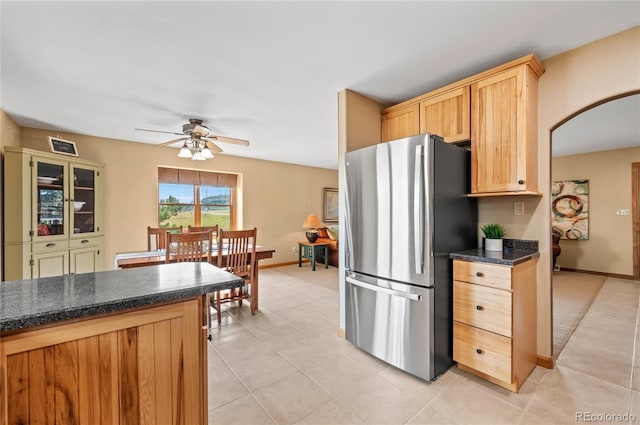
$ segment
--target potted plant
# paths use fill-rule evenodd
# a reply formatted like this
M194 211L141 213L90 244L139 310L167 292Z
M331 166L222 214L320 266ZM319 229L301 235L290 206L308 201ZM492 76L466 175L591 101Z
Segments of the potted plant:
M503 225L495 223L490 223L492 224L487 224L481 227L481 229L485 236L485 250L490 251L503 251L503 238L506 234L506 230Z

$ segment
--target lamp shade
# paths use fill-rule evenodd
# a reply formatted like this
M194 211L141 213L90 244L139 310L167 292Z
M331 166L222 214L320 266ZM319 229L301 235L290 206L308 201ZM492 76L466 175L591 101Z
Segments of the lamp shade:
M313 214L309 214L306 218L302 226L302 227L307 228L314 228L321 227L321 223L317 215Z

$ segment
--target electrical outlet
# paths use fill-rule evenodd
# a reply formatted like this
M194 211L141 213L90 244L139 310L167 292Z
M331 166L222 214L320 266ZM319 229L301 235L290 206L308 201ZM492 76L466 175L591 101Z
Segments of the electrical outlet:
M630 214L630 210L628 209L620 209L616 210L616 215L621 216L629 216Z
M292 246L292 252L297 252L297 246L293 245L295 246Z
M514 201L513 204L513 215L516 216L523 216L524 214L524 201Z

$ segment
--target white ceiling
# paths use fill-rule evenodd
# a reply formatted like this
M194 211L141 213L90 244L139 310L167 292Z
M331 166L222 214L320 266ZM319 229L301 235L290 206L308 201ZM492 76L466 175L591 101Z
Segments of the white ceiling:
M114 1L110 2L14 1L1 0L0 105L19 125L156 144L169 140L172 136L134 131L134 127L178 132L189 117L201 117L217 134L251 140L251 147L221 145L228 154L337 169L337 91L348 88L390 105L532 52L543 59L640 24L640 1L401 2L270 2L188 2Z
M640 146L640 95L632 95L605 103L581 113L553 131L552 138L552 156L563 156L573 154Z

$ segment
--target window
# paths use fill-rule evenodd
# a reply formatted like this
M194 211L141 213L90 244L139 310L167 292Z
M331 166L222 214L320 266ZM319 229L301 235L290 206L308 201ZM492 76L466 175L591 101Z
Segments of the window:
M237 176L232 174L165 168L158 168L159 227L190 226L213 226L217 224L221 229L234 229L234 199L236 191Z

